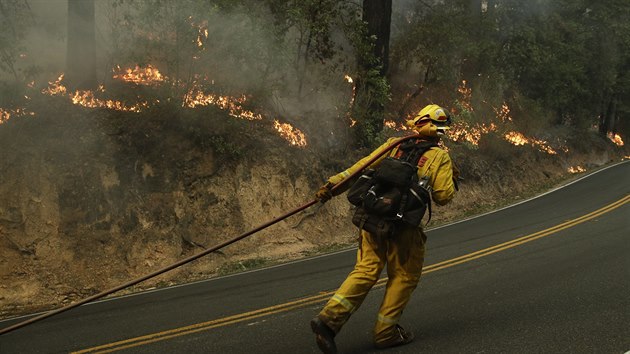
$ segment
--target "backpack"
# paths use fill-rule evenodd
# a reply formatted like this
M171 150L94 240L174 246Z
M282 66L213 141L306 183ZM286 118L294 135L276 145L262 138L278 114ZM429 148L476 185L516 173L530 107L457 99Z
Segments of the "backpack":
M432 147L437 146L437 143L415 139L401 144L395 156L386 157L376 169L367 169L350 188L347 196L350 203L356 206L352 221L354 225L377 236L392 237L400 229L404 227L418 227L427 209L429 209L429 221L431 212L431 205L430 188L427 177L420 179L417 173L418 163L423 154Z

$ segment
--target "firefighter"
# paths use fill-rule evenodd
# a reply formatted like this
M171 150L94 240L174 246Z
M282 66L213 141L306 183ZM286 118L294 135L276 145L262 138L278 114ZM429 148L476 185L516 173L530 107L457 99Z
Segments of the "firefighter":
M317 345L325 353L336 353L335 337L349 318L359 307L370 290L377 281L382 270L387 265L387 284L374 329L373 338L375 347L381 349L410 343L413 339L413 334L399 325L401 315L420 279L424 258L427 237L420 226L402 228L391 238L376 237L365 230L361 230L356 262L353 270L317 316L309 323L316 336ZM454 171L458 172L447 152L436 146L425 152L418 164L418 177L428 176L433 201L439 205L444 205L451 201L455 193ZM425 107L405 123L424 139L437 143L451 121L449 113L438 105L431 104ZM325 202L333 196L332 188L359 169L368 161L391 145L394 137L346 170L329 178L327 182L315 195L320 202ZM376 167L384 157L374 162L370 167ZM393 156L398 149L394 148L388 155Z

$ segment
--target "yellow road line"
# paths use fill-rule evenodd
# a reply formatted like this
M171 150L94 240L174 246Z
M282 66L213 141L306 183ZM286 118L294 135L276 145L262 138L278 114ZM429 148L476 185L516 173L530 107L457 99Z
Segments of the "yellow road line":
M196 324L110 343L74 352L71 354L98 353L108 353L194 333L228 325L251 320L261 317L305 307L323 302L333 295L334 290L305 298L269 307ZM590 213L544 230L458 257L427 266L423 269L423 275L439 270L447 268L483 257L512 248L537 239L542 238L593 219L611 211L629 202L630 194L619 200ZM375 287L382 287L387 283L387 277L377 280Z
M626 196L620 200L595 211L580 217L541 231L484 249L455 258L425 267L424 273L449 267L505 250L549 235L574 226L597 217L621 206L630 200L630 196Z

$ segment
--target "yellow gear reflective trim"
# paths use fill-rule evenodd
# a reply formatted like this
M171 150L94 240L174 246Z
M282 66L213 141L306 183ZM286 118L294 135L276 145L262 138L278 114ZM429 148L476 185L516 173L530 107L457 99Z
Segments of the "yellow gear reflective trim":
M394 325L398 324L399 320L399 317L394 318L390 317L382 316L384 315L379 314L377 320L382 323L390 325Z
M342 305L347 310L354 313L355 307L351 302L341 295L335 294L332 298L332 299Z
M329 178L328 181L329 182L335 185L339 183L351 175L351 172L348 170L346 170L342 172Z

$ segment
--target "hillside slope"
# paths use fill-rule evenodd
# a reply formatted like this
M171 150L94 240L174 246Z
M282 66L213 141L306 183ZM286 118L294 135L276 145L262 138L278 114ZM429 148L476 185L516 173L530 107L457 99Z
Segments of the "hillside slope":
M42 109L33 117L11 120L0 126L0 317L6 317L61 306L148 273L238 235L311 200L314 192L326 177L341 170L366 152L328 151L314 147L296 148L276 134L269 123L238 120L215 108L185 110L165 104L140 114L87 109L51 98L43 98ZM566 170L572 166L594 168L620 159L625 153L595 136L590 150L552 156L528 147L518 147L508 144L474 149L458 144L447 145L462 171L461 191L450 206L434 209L432 225L467 216L532 195L572 177ZM295 228L301 216L296 216L235 244L178 269L141 284L131 291L195 280L297 258L353 244L358 232L350 223L351 209L343 196L332 200L315 215L306 218Z

